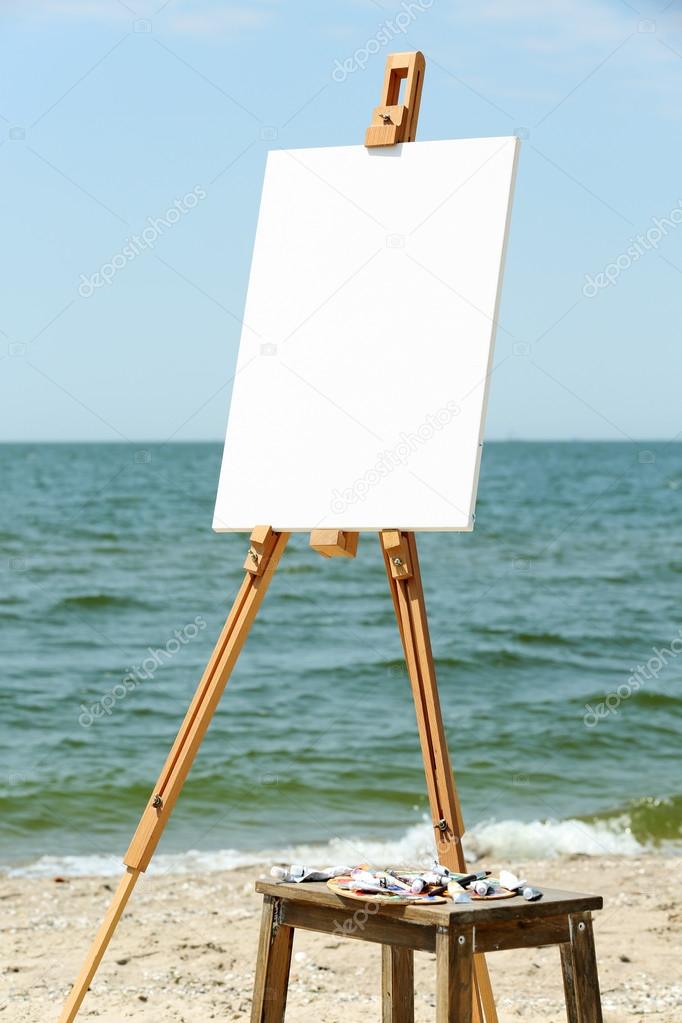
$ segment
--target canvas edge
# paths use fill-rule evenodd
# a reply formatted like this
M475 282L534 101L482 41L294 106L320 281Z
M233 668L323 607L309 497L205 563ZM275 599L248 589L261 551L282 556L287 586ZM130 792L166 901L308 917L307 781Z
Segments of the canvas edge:
M499 269L497 290L493 314L491 335L482 406L472 492L472 498L469 511L472 531L475 523L475 509L477 500L482 456L490 390L490 380L493 370L499 311L501 303L513 205L520 150L520 139L516 136L509 136L514 143L514 150L512 160L512 168Z
M472 517L467 524L463 526L422 527L406 524L385 523L381 525L361 526L335 524L331 526L315 527L309 525L304 527L296 526L286 526L278 524L266 523L258 523L270 525L274 532L303 534L312 532L315 528L336 529L347 532L369 533L373 534L391 529L403 532L426 533L443 533L450 532L455 533L472 532L474 525ZM245 527L217 527L214 520L212 530L216 533L221 534L240 533L238 534L251 533L257 523Z
M441 145L445 143L456 144L462 142L519 142L519 137L515 135L493 135L491 136L465 136L460 138L424 139L406 143L398 143L394 146L384 148L380 147L369 149L363 144L354 143L345 145L323 146L312 146L296 148L279 148L268 151L268 156L279 156L289 154L338 150L364 150L370 158L383 155L390 155L389 150L410 151L415 151L419 148L431 145Z

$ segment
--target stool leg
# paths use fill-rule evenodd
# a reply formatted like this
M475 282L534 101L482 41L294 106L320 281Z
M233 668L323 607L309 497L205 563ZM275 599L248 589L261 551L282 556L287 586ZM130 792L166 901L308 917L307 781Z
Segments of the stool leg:
M465 927L438 927L436 935L436 1023L471 1023L473 1008L473 944L474 938L473 925Z
M566 1008L566 1012L568 1023L579 1023L577 1003L574 980L572 952L570 941L559 945L561 960Z
M282 1023L285 1011L294 932L293 928L279 923L281 900L265 895L262 914L252 1006L251 1023Z
M414 1023L414 980L413 953L412 949L389 945L382 945L382 1023Z
M569 915L573 973L573 981L577 1005L577 1017L580 1023L602 1023L602 1015L600 993L592 925L591 914L587 912Z

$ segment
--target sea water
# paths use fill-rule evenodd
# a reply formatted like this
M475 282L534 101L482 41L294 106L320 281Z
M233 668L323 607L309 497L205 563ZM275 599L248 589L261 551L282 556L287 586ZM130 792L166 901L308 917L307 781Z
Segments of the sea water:
M517 861L566 853L615 854L682 845L681 689L682 669L682 447L678 443L488 443L483 458L474 534L423 534L418 541L443 709L471 857ZM2 578L2 633L0 695L0 863L7 870L38 873L116 873L242 577L246 536L213 534L210 527L221 446L204 444L0 445ZM356 559L325 559L307 549L308 536L293 536L159 847L158 864L168 870L212 869L277 858L305 861L419 860L429 855L433 839L412 702L377 537L363 534Z

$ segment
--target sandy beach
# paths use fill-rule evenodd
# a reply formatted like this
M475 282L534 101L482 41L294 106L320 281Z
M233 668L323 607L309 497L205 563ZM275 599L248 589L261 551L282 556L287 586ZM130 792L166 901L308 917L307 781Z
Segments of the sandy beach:
M153 875L141 879L79 1017L105 1023L135 1020L157 1023L189 1023L196 1020L243 1020L249 1016L260 909L253 882L269 870L265 866L203 875ZM653 1023L673 1023L682 1016L682 967L680 963L680 929L682 925L682 895L675 885L664 891L660 878L675 875L681 861L649 855L635 858L570 857L525 865L534 882L584 892L602 891L606 908L594 917L605 1021L613 1023L644 1019ZM3 1023L44 1023L54 1020L115 887L115 878L32 879L5 876L0 881L4 981L0 1012ZM294 949L287 1016L290 1020L359 1023L379 1019L379 946L298 932ZM520 1019L535 1023L554 1023L565 1019L558 953L553 947L531 951L502 952L489 957L501 1022ZM417 1022L434 1019L434 957L420 952L415 959L415 1006Z

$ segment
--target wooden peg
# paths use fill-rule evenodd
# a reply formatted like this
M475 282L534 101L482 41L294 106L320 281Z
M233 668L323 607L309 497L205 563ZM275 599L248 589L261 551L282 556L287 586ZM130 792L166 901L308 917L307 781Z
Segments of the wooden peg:
M381 541L389 563L392 577L396 579L409 579L413 575L409 550L406 536L398 530L390 530L381 532Z
M356 556L359 537L359 532L349 532L330 529L320 529L311 531L310 538L310 547L325 557L336 557L340 556L352 558Z
M276 538L270 526L258 526L251 532L249 549L243 568L254 576L261 576L266 568Z
M397 143L415 141L425 67L425 56L419 51L392 54L387 57L381 102L374 110L370 126L366 129L365 146L372 147L392 145ZM401 81L406 78L404 104L398 104Z

